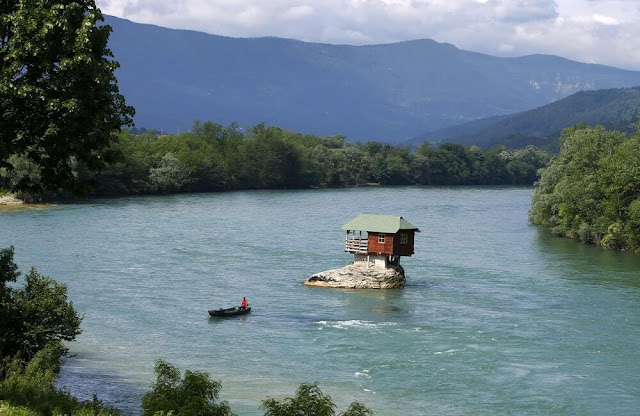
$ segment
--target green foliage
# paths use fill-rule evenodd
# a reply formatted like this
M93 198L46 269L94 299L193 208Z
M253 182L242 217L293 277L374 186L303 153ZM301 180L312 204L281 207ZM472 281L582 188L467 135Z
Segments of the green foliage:
M19 0L0 3L0 102L3 110L0 114L0 166L10 172L18 167L8 161L9 156L18 156L39 167L38 180L28 180L30 175L20 172L14 178L13 189L33 193L56 191L61 188L78 190L78 181L73 171L73 160L83 163L92 171L100 170L114 155L108 151L111 140L111 133L130 123L134 110L126 105L123 97L119 93L114 72L118 66L107 46L111 27L97 24L104 18L93 0L80 1L68 0Z
M67 298L67 287L48 277L40 275L36 269L32 268L25 276L26 282L25 287L15 291L13 301L15 310L20 314L20 334L18 352L22 353L24 357L30 357L50 343L58 340L71 341L81 332L79 328L82 318L75 310L72 303Z
M40 275L33 267L25 277L26 282L23 287L15 289L6 285L7 282L15 281L19 274L18 269L13 260L14 248L0 249L0 315L2 319L0 325L0 356L5 357L19 356L23 359L28 360L48 345L60 341L72 341L80 332L79 326L82 319L77 313L67 298L67 287L48 277Z
M29 189L39 188L41 183L42 170L40 166L23 155L13 155L8 158L8 163L12 169L6 170L2 175L6 179L8 186L12 189L19 190L23 184L28 184ZM24 190L17 192L17 197L26 201L36 201L40 199L44 199L51 196L51 194L42 190L36 193L32 193Z
M600 126L592 127L578 125L564 131L561 137L562 145L561 152L543 172L532 197L530 221L549 229L556 235L579 239L582 243L595 244L614 250L640 251L640 205L638 201L640 197L640 132L628 140L621 132L609 131Z
M362 404L358 402L352 402L345 412L341 413L340 416L362 416L373 415L372 411Z
M187 171L181 163L173 154L169 152L164 155L161 160L158 167L150 169L149 179L154 190L160 193L171 192L175 192L185 186L188 181L189 176Z
M2 363L2 372L3 376L0 382L0 398L8 403L5 407L10 410L5 414L26 415L42 415L99 416L120 415L118 411L105 407L95 396L93 401L81 402L74 398L67 392L57 390L55 386L60 366L60 362L65 350L59 342L54 342L37 352L29 362L17 357L5 358ZM0 410L3 410L3 405L0 401Z
M403 148L372 142L361 144L346 143L343 136L321 137L301 134L262 124L256 125L243 135L234 124L224 127L214 123L195 121L192 132L168 136L156 136L152 131L135 136L129 131L121 132L112 145L112 151L125 156L95 177L102 187L98 194L109 195L181 192L199 192L242 189L272 189L340 187L371 183L387 185L503 185L507 184L530 185L536 180L538 169L546 166L551 155L530 145L526 149L508 150L504 147L493 148L486 152L477 147L448 144L434 150L425 142L415 154Z
M0 414L6 416L41 416L36 412L28 408L21 406L13 406L8 403L4 401L0 400Z
M279 401L273 398L269 398L263 401L262 407L265 411L265 416L303 416L307 415L320 416L334 416L336 406L333 402L330 396L324 394L320 389L317 384L302 383L297 390L294 398L289 397ZM364 416L373 414L370 410L358 402L353 402L346 411L340 414L342 416Z
M176 367L162 360L157 360L155 366L156 382L151 386L151 390L144 395L142 401L143 416L165 415L186 416L224 416L233 415L227 402L216 403L222 386L219 381L212 381L208 373L185 371L184 378L181 379L180 372Z
M60 343L53 343L37 352L35 356L28 362L16 357L5 360L3 367L5 376L0 385L0 397L6 398L13 403L33 408L40 407L38 411L43 412L42 406L60 407L52 402L59 402L60 398L54 387L60 365L59 361L63 353Z
M629 206L629 216L628 220L625 225L625 239L629 241L630 245L636 247L640 247L640 197L632 202Z
M15 251L13 245L8 248L0 249L0 296L2 296L0 300L4 301L6 300L5 296L9 294L9 289L5 284L12 282L16 282L20 274L18 267L13 261L13 257Z

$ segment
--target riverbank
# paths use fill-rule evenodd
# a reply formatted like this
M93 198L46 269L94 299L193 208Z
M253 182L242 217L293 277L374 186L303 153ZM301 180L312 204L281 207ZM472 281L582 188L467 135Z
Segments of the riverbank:
M8 195L0 196L0 205L23 205L24 203L23 201L10 194Z
M8 194L0 196L0 212L5 211L17 210L24 209L42 209L55 205L48 203L27 203L11 194Z

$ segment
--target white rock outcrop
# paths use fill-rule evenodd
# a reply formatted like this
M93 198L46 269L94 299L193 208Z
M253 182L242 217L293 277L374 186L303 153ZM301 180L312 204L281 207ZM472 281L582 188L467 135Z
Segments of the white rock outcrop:
M0 196L0 205L20 205L24 202L11 195L8 195L4 196Z
M358 261L341 268L320 272L313 275L302 283L305 285L310 286L337 288L360 289L391 289L404 287L405 279L404 269L400 266L390 266L387 268L378 267L364 262Z

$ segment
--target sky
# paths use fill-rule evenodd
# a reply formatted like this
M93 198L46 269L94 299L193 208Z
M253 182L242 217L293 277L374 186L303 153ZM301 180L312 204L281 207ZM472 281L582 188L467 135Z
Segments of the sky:
M252 37L273 36L312 42L358 45L392 43L401 41L427 38L454 45L458 48L498 56L520 56L539 53L556 55L582 62L601 64L640 71L640 0L296 0L97 0L97 5L103 13L142 23L149 23L171 28L195 30L212 34L236 37Z

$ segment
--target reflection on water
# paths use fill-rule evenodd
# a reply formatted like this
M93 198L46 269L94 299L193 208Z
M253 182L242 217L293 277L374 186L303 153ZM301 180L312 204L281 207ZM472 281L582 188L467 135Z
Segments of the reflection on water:
M58 387L70 393L81 400L92 400L95 393L99 399L110 406L120 410L126 414L140 414L140 398L148 389L137 380L127 379L123 373L116 372L94 367L100 359L89 355L79 354L74 354L62 368L58 382Z
M0 213L14 212L18 212L28 210L43 210L55 207L57 205L51 204L0 204Z
M537 234L537 241L540 252L546 257L547 262L546 269L555 276L591 284L614 285L614 286L623 285L640 288L640 255L606 250L593 245L587 245L581 244L576 241L554 236L549 231L539 230Z

